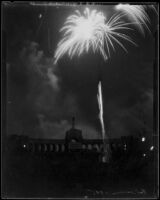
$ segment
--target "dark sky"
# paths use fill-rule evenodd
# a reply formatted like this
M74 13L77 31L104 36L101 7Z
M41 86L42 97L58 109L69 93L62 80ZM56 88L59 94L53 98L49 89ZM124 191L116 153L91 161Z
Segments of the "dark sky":
M7 37L6 49L7 53L6 61L7 77L7 134L21 134L41 138L63 138L67 129L71 127L71 117L76 116L76 127L82 129L84 138L101 138L101 129L98 114L97 89L99 78L102 82L105 126L109 137L119 137L123 135L136 135L140 133L145 129L148 134L153 134L153 112L154 72L156 57L156 41L155 34L157 30L157 15L151 10L148 11L151 21L150 27L151 33L147 32L144 37L137 29L129 33L130 35L138 45L138 47L134 46L127 42L122 41L129 53L124 52L124 50L115 44L116 52L111 51L111 58L105 62L101 56L91 52L84 54L78 58L76 56L71 60L65 55L55 66L53 63L53 58L57 43L61 38L59 30L63 25L65 19L77 9L82 11L87 6L37 6L22 4L20 5L15 3L11 4L3 4L3 23L2 27ZM104 6L95 5L94 8L102 11L109 17L114 14L113 6Z

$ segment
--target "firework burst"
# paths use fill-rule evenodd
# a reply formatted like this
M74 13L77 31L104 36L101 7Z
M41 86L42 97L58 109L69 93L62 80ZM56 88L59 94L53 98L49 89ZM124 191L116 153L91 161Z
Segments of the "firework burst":
M148 25L150 22L149 16L148 15L146 11L146 6L144 5L138 5L122 4L117 4L115 8L123 13L127 16L129 20L131 20L134 25L138 28L139 28L140 32L143 34L144 34L144 30L145 28L149 30L150 32ZM156 8L152 7L150 8L154 9Z
M80 56L84 52L88 52L91 48L95 54L95 52L99 52L103 57L106 61L110 55L110 47L115 51L114 43L117 43L119 45L127 52L127 50L124 46L120 41L120 39L126 40L130 42L135 45L136 45L129 36L121 31L132 29L126 26L130 23L127 23L121 20L122 14L114 15L107 21L103 13L95 10L90 11L88 8L86 8L83 15L77 10L75 14L68 17L64 25L60 31L64 32L63 38L61 40L58 44L54 55L55 63L66 53L71 59L75 55Z

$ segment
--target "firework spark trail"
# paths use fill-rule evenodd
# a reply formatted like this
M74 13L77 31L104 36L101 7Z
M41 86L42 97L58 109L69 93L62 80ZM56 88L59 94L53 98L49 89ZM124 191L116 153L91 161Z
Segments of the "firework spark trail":
M107 21L103 13L95 10L90 11L88 8L86 8L83 15L77 10L75 14L68 17L64 25L60 31L64 31L63 37L58 44L54 55L55 63L65 54L68 54L71 59L75 55L80 56L84 52L88 52L90 48L95 52L99 52L103 57L106 61L110 55L110 49L111 47L115 52L114 43L116 43L120 46L127 52L126 48L123 45L119 40L122 39L127 41L135 45L136 45L129 36L124 33L121 33L121 31L132 30L127 26L131 23L127 23L121 20L123 14L114 15Z
M101 125L102 131L102 137L104 146L104 150L105 156L106 161L109 160L109 144L108 146L106 142L107 138L107 137L104 124L103 113L103 103L102 90L101 81L99 81L98 86L98 91L97 96L99 108L99 117Z
M99 82L98 85L98 92L97 96L99 108L99 118L101 123L102 133L103 139L105 139L105 130L103 116L103 104L102 93L101 82Z
M148 25L150 22L149 16L148 15L146 11L146 6L144 5L137 5L123 4L119 4L115 6L116 10L118 10L124 13L128 18L130 20L133 22L136 22L134 23L143 35L144 33L144 28L147 28L149 32L150 30L148 26ZM155 9L153 6L152 9Z
M149 8L151 8L158 16L158 12L155 5L150 5Z

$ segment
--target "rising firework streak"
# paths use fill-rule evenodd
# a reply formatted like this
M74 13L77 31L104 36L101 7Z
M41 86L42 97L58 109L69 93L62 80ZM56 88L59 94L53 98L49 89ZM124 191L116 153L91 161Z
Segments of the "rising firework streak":
M99 82L98 85L98 92L97 96L99 108L99 117L101 125L102 131L102 136L104 140L105 138L105 130L103 116L103 106L102 91L101 82Z
M107 137L104 124L103 113L103 103L102 90L101 81L99 81L98 86L98 92L97 96L99 108L99 117L101 125L102 131L102 136L104 147L104 153L105 155L104 154L105 161L109 161L109 145L105 142L107 141Z

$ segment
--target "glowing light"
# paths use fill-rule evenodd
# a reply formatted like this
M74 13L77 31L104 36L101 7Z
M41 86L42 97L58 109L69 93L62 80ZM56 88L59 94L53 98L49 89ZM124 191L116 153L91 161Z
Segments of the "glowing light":
M128 18L130 20L138 27L140 31L144 34L144 27L148 29L149 31L148 25L146 24L150 23L150 20L148 15L146 11L146 6L144 5L137 5L123 4L119 4L115 7L117 11L118 10L119 10L124 13L124 17L126 15Z
M23 147L26 148L26 145L24 143Z
M90 11L88 8L86 8L83 15L77 10L75 14L68 17L64 25L60 31L64 31L64 35L58 44L54 55L55 61L55 65L59 59L66 53L71 59L75 55L80 56L84 52L88 52L91 48L95 54L95 52L99 52L103 57L106 61L110 55L110 47L115 51L114 43L116 43L120 46L127 52L126 48L123 45L119 40L120 39L126 40L132 43L132 44L136 45L127 34L121 33L122 30L128 30L132 28L127 27L128 23L121 21L121 14L117 15L113 15L108 21L103 13L95 10Z
M38 14L40 15L37 17L42 18L42 14Z
M146 154L144 152L143 157L146 157Z
M102 162L105 163L106 161L106 157L104 155L102 158Z
M142 137L142 142L145 142L146 138L144 137Z
M150 148L151 152L154 148L154 146L151 146Z

